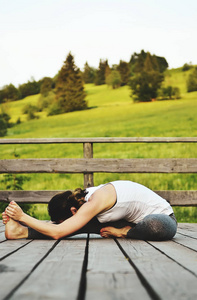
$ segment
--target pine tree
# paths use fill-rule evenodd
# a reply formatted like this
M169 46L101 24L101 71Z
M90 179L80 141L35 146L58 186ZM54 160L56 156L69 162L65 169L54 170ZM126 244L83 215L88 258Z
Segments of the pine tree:
M82 77L85 83L94 83L95 79L96 69L93 69L95 68L89 66L87 62L86 62L84 66L84 71L82 75Z
M148 60L152 61L151 62L152 68L156 71L160 71L158 72L162 73L168 68L168 64L165 58L164 57L160 57L155 55L151 55L149 52L145 52L143 49L138 55L138 53L134 53L131 57L129 64L130 64L131 71L134 73L139 73L143 71L144 71L144 65L148 55Z
M146 58L144 62L144 66L143 71L148 72L150 72L154 70L153 63L152 62L152 58L149 52L148 51Z
M147 54L144 50L141 50L141 53L136 55L137 58L136 59L134 67L134 73L139 73L143 71L144 69L144 64Z
M58 105L60 110L58 111L61 113L69 112L77 110L81 110L87 108L87 102L85 101L85 97L86 95L84 89L80 71L76 66L74 62L74 58L71 53L69 53L64 64L59 72L56 84L56 102Z
M96 85L100 85L105 84L105 80L107 75L109 75L109 69L108 60L104 61L105 60L100 60L99 67L96 73L95 83Z
M117 68L118 72L119 71L121 78L121 86L123 86L127 84L129 80L130 76L130 71L129 64L127 62L120 60L120 62Z
M41 95L45 97L48 96L50 90L51 92L52 88L53 80L49 77L44 77L42 81L42 82L40 90Z

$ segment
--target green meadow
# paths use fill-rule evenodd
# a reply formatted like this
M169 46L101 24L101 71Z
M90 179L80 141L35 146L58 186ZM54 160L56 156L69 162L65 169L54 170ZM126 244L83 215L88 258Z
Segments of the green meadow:
M11 122L15 122L20 117L22 123L9 128L6 138L37 138L78 137L139 137L156 136L177 137L197 136L197 92L186 93L186 79L190 71L184 72L179 69L167 70L164 85L172 85L180 87L182 99L177 100L157 101L149 103L134 103L130 96L131 90L126 86L113 90L106 85L98 86L91 84L85 85L89 109L65 114L47 117L47 112L38 113L39 119L27 121L26 116L22 114L22 108L27 104L37 105L40 95L30 96L24 99L6 104L5 109L11 117ZM176 144L142 144L102 144L94 145L94 157L140 158L189 158L196 157L196 145L180 143ZM175 189L180 190L197 190L197 174L95 174L94 180L96 185L101 183L119 179L128 179L139 182L155 190ZM0 150L1 159L6 158L14 158L15 153L21 158L83 157L83 146L79 144L71 145L1 145ZM79 174L24 174L27 179L23 185L23 190L37 190L41 189L48 190L57 189L64 190L83 186L83 176ZM197 222L197 208L178 208L174 207L179 222ZM46 205L34 205L35 215L41 219L47 219ZM5 189L3 182L0 188ZM4 175L0 175L1 181Z

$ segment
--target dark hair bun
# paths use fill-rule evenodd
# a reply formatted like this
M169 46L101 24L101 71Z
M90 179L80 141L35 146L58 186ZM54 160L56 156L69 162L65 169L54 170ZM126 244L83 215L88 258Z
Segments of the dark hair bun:
M84 198L85 198L85 196L89 193L87 191L83 189L83 190L80 188L76 188L78 189L75 189L73 193L77 199Z
M83 190L80 188L75 189L72 193L73 194L69 196L69 199L73 199L77 201L79 206L79 207L85 203L86 201L85 202L85 197L88 193L87 191L83 189Z

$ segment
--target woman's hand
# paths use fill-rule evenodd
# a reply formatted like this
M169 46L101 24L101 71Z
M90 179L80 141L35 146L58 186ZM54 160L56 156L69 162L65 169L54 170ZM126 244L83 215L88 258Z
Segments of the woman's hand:
M3 224L6 225L10 218L8 217L10 216L7 216L6 212L3 212L2 215Z
M12 201L11 201L9 205L6 209L5 211L7 215L8 216L17 221L20 221L22 218L24 214L23 210L18 206L16 202Z

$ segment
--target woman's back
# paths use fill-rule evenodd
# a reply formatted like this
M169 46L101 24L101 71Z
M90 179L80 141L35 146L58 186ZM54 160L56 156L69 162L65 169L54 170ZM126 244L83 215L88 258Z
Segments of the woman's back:
M142 220L146 216L152 214L163 214L170 215L173 211L169 203L164 199L148 188L140 184L131 181L127 181L120 180L108 183L114 187L116 194L116 201L112 207L106 211L98 214L97 217L99 221L103 223L108 222L124 219L128 221L128 222L137 223ZM91 196L97 191L106 185L101 185L99 186L86 189L88 193L86 197L87 202Z

